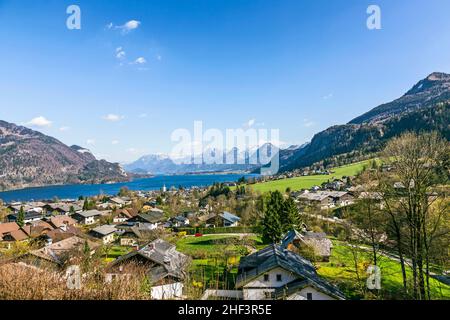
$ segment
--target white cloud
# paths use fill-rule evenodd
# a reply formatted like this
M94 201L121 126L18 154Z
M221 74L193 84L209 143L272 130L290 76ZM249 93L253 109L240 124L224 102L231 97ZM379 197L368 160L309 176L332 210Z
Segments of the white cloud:
M254 119L250 119L247 124L248 127L252 127L255 123L256 120Z
M322 97L323 100L328 100L332 98L333 98L333 93L330 93Z
M26 124L26 125L36 127L50 127L52 124L52 122L47 119L43 116L39 116L39 117L34 118L27 123Z
M138 117L141 118L146 118L149 116L145 113L140 114Z
M113 114L109 114L103 117L103 119L107 121L113 122L117 122L123 119L124 117L124 116Z
M304 120L303 118L303 126L307 128L315 126L316 124L315 122L310 120L310 119L305 118Z
M70 127L66 126L62 126L64 127L60 127L59 130L59 131L64 132L71 130L70 129Z
M88 139L86 142L87 145L95 145L95 140L93 139Z
M134 62L134 64L145 64L147 62L145 58L144 57L141 57L137 58Z
M159 62L160 61L162 60L162 56L161 55L157 55L156 58Z
M138 28L141 24L141 22L136 20L131 20L122 25L115 25L111 22L106 25L105 28L106 29L108 30L115 29L121 30L121 33L124 35Z
M120 143L120 141L118 140L114 140L110 143L113 145L116 145Z
M141 22L136 20L131 20L127 22L124 25L120 26L125 32L130 32L132 30L136 29L140 26Z
M118 47L117 49L116 47L116 58L121 60L125 58L126 57L126 53L123 49L122 47Z

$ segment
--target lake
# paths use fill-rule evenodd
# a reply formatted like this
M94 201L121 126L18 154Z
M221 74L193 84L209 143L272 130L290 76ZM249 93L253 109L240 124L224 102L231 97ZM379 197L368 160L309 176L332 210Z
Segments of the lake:
M0 192L0 197L4 202L23 201L27 201L50 200L56 197L60 199L76 199L81 196L87 197L101 194L114 195L118 193L121 187L127 186L130 190L142 191L160 190L164 185L168 188L174 187L178 188L180 186L187 188L192 187L202 187L211 185L217 182L234 182L243 176L247 177L255 177L258 175L252 174L221 174L211 175L185 175L163 176L157 176L150 178L146 178L136 179L129 182L109 184L79 185L72 185L52 186L22 189L12 191Z

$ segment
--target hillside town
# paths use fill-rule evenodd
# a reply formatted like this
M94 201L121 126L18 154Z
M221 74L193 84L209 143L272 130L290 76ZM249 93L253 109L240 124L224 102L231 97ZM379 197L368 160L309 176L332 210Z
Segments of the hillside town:
M106 263L105 283L109 283L118 277L127 276L126 266L136 262L146 268L152 282L151 299L185 299L184 286L192 258L178 251L172 237L201 237L209 233L240 234L244 236L254 233L254 226L247 220L244 224L238 214L218 209L217 204L201 203L199 196L207 194L209 188L174 189L167 190L164 186L160 191L142 192L123 189L117 196L101 196L79 199L4 203L0 225L1 267L49 269L64 273L71 257L67 254L88 249L90 255L113 248L125 253ZM304 246L311 247L318 251L323 261L329 261L332 245L326 234L309 231L304 225L300 231L291 230L281 243L274 243L260 250L250 247L252 254L239 262L236 286L233 290L205 290L201 296L221 298L258 299L280 299L285 288L289 294L284 298L293 299L346 299L339 289L318 276L312 263L288 248ZM351 205L357 195L353 192L330 189L325 186L291 194L297 203L324 209ZM182 204L183 211L173 211L170 203ZM267 271L260 268L252 269L251 264L255 266L267 264ZM237 199L242 199L251 196L238 195ZM14 252L26 247L25 252ZM255 289L255 283L259 283L260 289Z
M117 195L100 195L88 198L2 203L0 230L0 277L5 281L12 271L16 274L48 274L59 283L73 280L73 266L77 268L80 286L86 286L93 275L97 285L107 288L119 284L122 289L110 294L119 299L159 299L288 300L342 300L355 298L398 297L401 286L384 290L380 287L369 288L359 287L366 279L365 273L370 263L407 264L409 260L396 254L395 233L383 228L389 221L381 215L393 199L386 194L397 191L399 200L409 192L402 180L391 180L385 192L373 187L373 179L367 178L382 174L400 179L395 166L382 165L379 161L371 161L353 176L330 179L309 189L278 191L263 193L253 192L254 183L241 179L237 184L225 183L203 188L164 187L157 191L132 191L124 186ZM432 272L430 293L435 294L449 284L444 268L440 273ZM138 283L147 283L148 289L133 291L124 296L121 290L133 283L130 279L137 279ZM335 275L326 270L342 270L352 275L352 281L343 281L342 275ZM430 202L440 198L443 190L427 193ZM65 294L71 290L64 287Z

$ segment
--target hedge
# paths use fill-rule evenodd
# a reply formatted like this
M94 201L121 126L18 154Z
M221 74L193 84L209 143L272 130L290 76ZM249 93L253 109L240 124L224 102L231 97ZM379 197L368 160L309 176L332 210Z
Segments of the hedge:
M240 227L228 227L206 228L173 228L174 233L175 232L185 232L189 235L195 235L196 233L205 234L216 234L237 233L256 233L256 228L254 227L246 227L242 226Z

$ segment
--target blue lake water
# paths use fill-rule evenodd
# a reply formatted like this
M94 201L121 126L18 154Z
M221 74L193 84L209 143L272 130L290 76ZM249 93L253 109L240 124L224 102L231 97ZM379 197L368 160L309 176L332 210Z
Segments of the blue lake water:
M76 199L80 196L88 197L101 194L114 195L118 193L121 187L125 186L132 190L139 190L143 191L160 190L164 185L168 188L182 186L186 188L195 186L200 187L212 185L216 182L234 182L243 176L247 177L253 177L258 176L249 174L245 175L241 174L219 174L217 175L187 175L165 176L157 176L149 178L136 179L132 181L123 183L86 185L73 185L53 186L23 189L19 190L0 192L0 199L6 202L19 201L27 201L50 200L56 197L60 199Z

